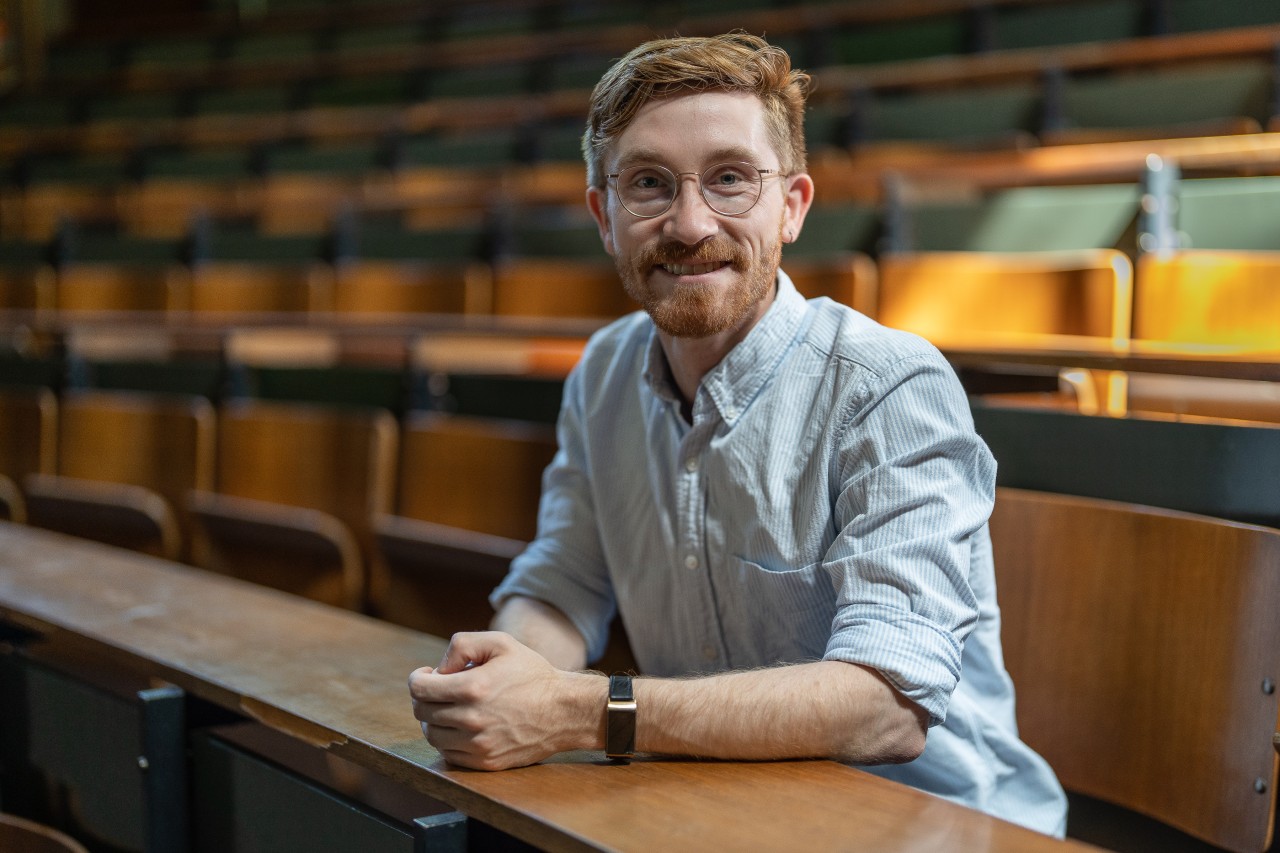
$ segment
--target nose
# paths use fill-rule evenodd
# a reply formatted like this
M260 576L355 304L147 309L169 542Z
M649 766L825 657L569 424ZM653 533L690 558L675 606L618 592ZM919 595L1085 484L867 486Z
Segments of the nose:
M713 235L719 228L717 214L708 205L702 195L699 175L695 173L681 173L676 176L677 180L676 196L665 215L662 230L665 237L692 246Z

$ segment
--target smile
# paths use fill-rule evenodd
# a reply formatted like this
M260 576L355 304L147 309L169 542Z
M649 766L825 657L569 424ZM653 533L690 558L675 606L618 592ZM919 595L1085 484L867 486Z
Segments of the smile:
M702 275L711 272L728 265L728 261L719 261L715 262L698 264L662 264L661 267L664 271L674 276Z

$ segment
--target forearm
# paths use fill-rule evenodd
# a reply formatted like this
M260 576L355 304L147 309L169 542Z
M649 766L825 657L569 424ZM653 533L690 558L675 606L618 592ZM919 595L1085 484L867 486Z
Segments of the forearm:
M902 697L876 673L862 667L833 660L690 679L641 679L636 682L638 751L729 759L830 758L858 763L896 763L913 759L924 747L926 718L918 707Z
M636 747L638 752L725 759L764 760L791 758L828 758L862 764L897 763L914 759L924 747L927 717L921 708L900 696L876 672L849 663L827 661L685 679L638 678L634 684L637 709ZM577 702L597 705L595 717L584 708L574 718L583 721L575 745L588 749L603 748L603 715L608 680L601 676L593 686L580 681L571 686Z
M539 600L519 596L508 599L490 623L492 630L505 632L540 654L559 669L575 671L586 668L586 646L584 638L561 611Z

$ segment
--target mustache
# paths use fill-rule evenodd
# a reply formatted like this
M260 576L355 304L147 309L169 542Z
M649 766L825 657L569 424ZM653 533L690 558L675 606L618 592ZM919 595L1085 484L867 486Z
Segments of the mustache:
M658 265L676 263L694 264L718 261L727 261L736 270L744 270L749 266L750 260L745 251L732 241L721 238L711 238L692 247L676 242L663 242L643 248L634 257L634 267L642 272Z

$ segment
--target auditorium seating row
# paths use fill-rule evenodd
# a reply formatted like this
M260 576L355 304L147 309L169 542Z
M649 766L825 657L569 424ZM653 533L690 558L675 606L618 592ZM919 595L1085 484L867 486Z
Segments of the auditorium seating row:
M139 177L173 168L286 169L338 162L369 167L443 156L438 132L486 126L489 156L573 159L574 123L584 112L587 92L611 59L645 35L632 25L566 29L566 41L539 32L514 42L510 35L409 48L395 41L415 38L414 28L392 24L366 40L357 28L335 33L313 25L309 31L228 40L224 35L98 44L51 64L76 68L96 82L97 90L64 95L54 91L11 98L0 106L0 124L9 130L0 152L17 156L11 180L45 182L79 174L87 179ZM737 27L773 35L819 78L807 127L811 148L855 146L873 140L947 140L998 145L1027 144L1036 133L1050 143L1094 137L1256 131L1273 121L1273 46L1280 31L1276 11L1242 1L1237 14L1219 7L1212 18L1193 8L1165 9L1184 26L1148 14L1155 37L1135 38L1143 13L1137 0L1110 0L1101 3L1011 2L888 12L888 4L828 5L711 16L678 29L686 34ZM357 61L316 61L310 47L351 36ZM280 143L249 158L223 151L201 158L181 151L234 144ZM215 66L237 68L237 49L248 59L243 80L209 71L213 53L228 52ZM143 67L113 79L109 69L132 53ZM82 159L44 154L79 149L116 154ZM165 65L163 58L189 60L188 73ZM905 45L909 60L881 62ZM920 11L947 18L942 30ZM332 145L298 145L297 139L328 140ZM514 139L495 130L522 127ZM377 143L386 136L398 140L390 149ZM981 51L964 57L966 40Z
M494 268L355 263L340 267L208 265L195 269L75 265L9 281L8 354L0 360L0 385L115 388L199 394L217 400L245 395L386 408L396 413L426 407L551 422L556 416L560 380L577 359L587 335L608 319L633 309L606 262L531 261ZM1060 353L1061 369L1024 382L961 374L972 392L1047 390L1046 404L1092 413L1160 412L1181 417L1210 416L1269 422L1280 420L1280 400L1275 383L1250 379L1155 376L1104 369L1080 369L1070 354L1123 355L1133 352L1276 359L1280 312L1274 281L1280 253L1192 251L1142 254L1135 275L1127 256L1113 250L1051 253L913 253L884 255L877 265L858 253L797 261L786 266L803 294L833 298L891 326L922 334L952 356L993 349L1009 353Z
M204 398L101 391L68 392L61 397L43 390L2 392L0 403L5 462L3 486L8 518L198 565L447 636L455 630L484 628L488 621L486 597L524 541L532 539L542 471L555 451L554 435L549 425L415 411L400 424L389 412L243 399L216 408Z
M449 6L389 4L363 12L383 19L361 23L361 12L327 10L286 19L243 21L238 28L214 21L195 21L182 31L143 36L125 27L121 36L99 32L55 47L48 68L54 81L118 79L139 88L174 87L208 79L212 71L225 75L267 65L276 77L339 70L348 76L391 68L443 67L482 63L497 52L522 58L548 57L592 46L605 55L638 43L636 23L643 22L650 28L694 35L737 28L769 33L793 51L804 66L885 61L1135 38L1173 33L1195 33L1276 22L1273 9L1252 0L1208 4L1200 0L1178 0L1154 5L1140 0L1096 0L1087 4L1065 0L906 3L877 0L857 3L813 2L677 2L596 4L494 0ZM376 57L381 63L360 64Z
M9 725L0 746L0 792L6 807L56 824L89 843L123 851L280 849L393 851L526 849L475 822L474 816L513 826L509 813L529 802L529 789L506 777L502 802L466 800L471 819L440 813L444 807L344 760L348 744L380 746L414 727L389 697L402 694L403 670L441 652L444 641L385 630L374 622L223 584L172 565L6 531L6 543L34 565L5 564L11 585L31 592L6 598L5 644L0 649L0 686ZM1276 531L1141 506L1000 488L990 526L1000 586L1007 664L1019 688L1019 731L1052 765L1072 797L1070 835L1116 850L1264 850L1274 827L1275 756L1270 741L1276 718L1272 673L1280 627L1272 617L1280 536ZM683 761L651 764L649 799L672 788L666 769L697 781L688 790L724 789L735 764ZM1050 849L1056 843L996 826L977 836L951 815L944 828L962 849ZM893 819L871 839L882 850L939 846L937 827L910 835L910 825L937 818L936 802L916 822ZM427 768L435 754L399 743L384 751L406 762L374 765L399 781ZM592 797L592 757L574 754L573 786L557 787L556 796L593 806ZM824 824L813 849L843 846L856 832ZM620 848L626 820L605 820L591 837ZM680 821L681 837L716 834L705 813ZM139 588L161 590L165 605L134 607ZM1131 809L1127 824L1113 821L1108 803ZM778 780L752 785L777 800ZM823 762L802 762L791 772L821 771ZM723 818L742 821L741 796ZM763 849L788 849L789 838L774 837ZM878 796L874 809L898 808L897 802ZM1098 618L1080 620L1081 607Z
M583 166L488 171L466 167L347 178L299 175L240 182L159 180L132 187L49 186L0 196L0 268L46 261L162 262L216 260L418 259L426 261L496 260L512 257L603 257L597 231L585 208ZM1028 154L1072 153L1072 160L955 159L940 167L931 159L909 169L856 161L816 161L811 168L818 194L799 240L787 248L787 257L848 251L967 250L1014 251L1119 248L1131 254L1158 249L1280 249L1280 177L1265 172L1280 171L1280 134L1259 134L1244 148L1213 149L1230 138L1184 140L1164 157L1151 155L1143 144L1119 143L1039 149ZM1195 177L1211 172L1264 172L1253 176Z
M1131 339L1189 345L1226 345L1265 351L1276 345L1276 288L1269 286L1280 263L1280 252L1157 251L1139 255L1136 277L1129 257L1113 249L1049 252L944 252L888 253L875 262L857 252L799 257L783 265L806 297L827 296L890 325L916 332L942 346L1013 341L1038 335L1090 338L1120 348ZM85 264L13 270L0 274L0 304L10 327L53 330L96 320L181 332L182 327L279 324L317 328L349 326L376 334L381 327L398 336L417 326L456 327L460 318L523 318L531 321L599 323L635 309L608 260L526 259L496 265L357 262L335 265L206 263L194 267Z
M483 146L488 156L527 161L575 159L575 128L584 114L590 87L608 65L608 55L583 63L587 70L547 91L523 93L519 80L534 73L523 65L437 72L430 87L417 75L400 74L361 80L344 76L325 80L177 94L135 93L29 98L0 105L0 125L9 131L0 153L25 155L10 171L10 182L46 182L77 174L100 180L161 175L180 169L290 170L321 161L318 152L338 146L348 166L431 162L447 156L453 136ZM1203 40L1168 36L1175 46L1187 40L1189 57L1157 68L1142 66L1098 74L1094 53L1064 50L998 57L1007 68L975 59L942 73L919 62L874 71L845 66L822 68L805 127L811 151L904 140L928 140L995 147L1103 139L1248 133L1274 126L1273 62L1267 51L1280 29L1246 30L1222 39L1221 58L1205 60ZM236 143L264 147L250 157L217 150Z

